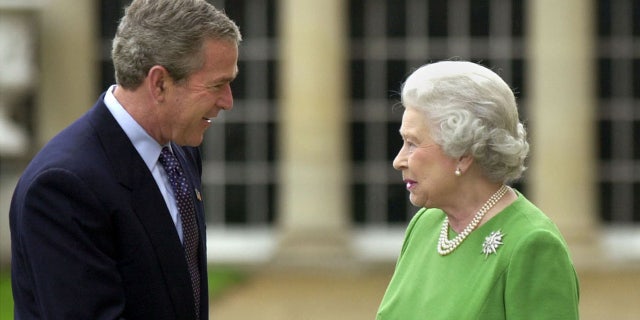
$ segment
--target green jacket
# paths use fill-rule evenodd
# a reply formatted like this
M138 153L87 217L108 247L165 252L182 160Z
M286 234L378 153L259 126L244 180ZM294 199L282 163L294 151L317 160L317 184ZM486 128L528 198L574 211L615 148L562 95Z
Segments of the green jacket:
M438 236L446 214L438 209L421 209L411 221L407 229L404 243L392 278L380 305L376 320L444 319L449 320L484 319L488 320L551 319L573 320L578 318L579 286L577 276L568 251L566 243L554 223L520 193L518 199L500 213L472 232L456 250L445 256L440 256L437 251ZM486 254L482 252L485 240L493 231L499 231L503 236L494 253ZM450 228L449 235L450 239L456 235Z

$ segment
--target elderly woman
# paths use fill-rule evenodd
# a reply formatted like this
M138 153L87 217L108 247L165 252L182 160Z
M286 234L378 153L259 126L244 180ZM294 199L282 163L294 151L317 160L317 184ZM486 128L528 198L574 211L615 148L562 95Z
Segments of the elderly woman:
M475 63L459 61L444 61L423 66L409 76L402 89L402 103L405 108L400 129L403 145L393 163L394 168L401 171L412 204L421 208L409 224L394 274L379 307L377 319L490 319L578 319L579 290L577 277L564 240L556 226L542 211L506 183L519 178L525 169L524 162L529 148L524 127L520 122L514 96L509 86L494 72Z

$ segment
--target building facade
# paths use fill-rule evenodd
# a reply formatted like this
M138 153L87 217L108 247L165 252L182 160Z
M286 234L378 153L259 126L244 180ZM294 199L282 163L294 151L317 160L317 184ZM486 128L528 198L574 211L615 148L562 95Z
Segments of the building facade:
M424 63L445 59L463 59L482 63L494 69L513 87L533 147L526 177L515 185L557 222L580 261L596 250L625 243L640 257L640 248L632 246L640 239L640 90L640 53L634 40L640 36L640 3L630 0L572 0L559 2L550 0L400 0L299 1L293 0L212 1L238 23L245 39L240 48L239 76L232 86L235 98L234 110L222 114L208 131L203 145L204 165L203 185L207 211L211 262L240 263L344 261L344 256L356 261L393 262L400 248L404 229L417 208L411 207L400 175L390 165L401 144L398 132L402 110L398 105L401 82L410 72ZM33 120L39 146L90 106L97 95L113 82L113 70L110 64L110 42L127 0L96 0L90 1L50 0L42 12L41 43L41 82Z

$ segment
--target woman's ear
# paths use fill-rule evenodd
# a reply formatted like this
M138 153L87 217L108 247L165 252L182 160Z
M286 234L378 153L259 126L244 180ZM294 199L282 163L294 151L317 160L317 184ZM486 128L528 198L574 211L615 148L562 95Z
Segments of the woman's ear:
M456 167L455 174L456 176L460 176L465 172L467 172L474 161L473 157L467 154L466 154L458 158L458 162Z

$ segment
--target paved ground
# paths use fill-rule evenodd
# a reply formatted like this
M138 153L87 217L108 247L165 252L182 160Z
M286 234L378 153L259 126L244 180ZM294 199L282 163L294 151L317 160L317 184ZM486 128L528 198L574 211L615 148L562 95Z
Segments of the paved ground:
M242 320L246 319L277 320L338 320L342 319L355 320L374 319L378 304L384 292L392 270L385 269L358 273L351 271L346 272L308 271L265 271L252 274L248 280L215 299L211 306L211 320ZM640 268L633 271L618 271L614 272L590 271L580 272L581 284L581 320L640 320Z
M225 293L213 301L211 307L211 320L240 319L283 320L293 319L298 320L329 319L335 320L344 319L354 320L365 319L374 319L376 311L390 277L391 273L382 271L359 273L337 271L333 272L321 271L300 271L291 270L263 272L254 274L245 282Z

